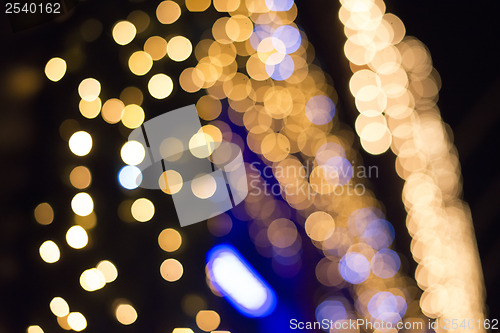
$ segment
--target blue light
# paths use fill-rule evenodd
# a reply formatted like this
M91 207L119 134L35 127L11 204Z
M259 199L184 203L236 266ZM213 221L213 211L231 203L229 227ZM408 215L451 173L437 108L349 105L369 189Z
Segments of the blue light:
M135 189L141 184L142 180L142 174L139 168L135 166L133 166L127 165L129 166L125 166L119 171L118 178L120 185L126 189L130 190Z
M392 324L396 324L403 317L406 312L407 308L406 302L404 298L400 296L396 296L389 292L379 292L370 299L367 307L370 314L375 318Z
M375 275L381 278L390 278L394 276L400 270L401 261L398 255L395 251L385 248L384 248L379 251L372 257L371 264L372 270Z
M272 34L272 27L268 25L264 24L256 24L253 32L249 39L252 46L256 51L261 41L271 36Z
M277 302L275 292L267 283L241 255L235 248L229 245L224 244L213 247L207 255L207 266L208 276L214 288L228 300L239 312L248 317L263 317L269 315L275 308Z
M344 279L346 281L352 284L358 284L364 282L369 276L371 271L370 268L370 263L367 258L363 255L359 253L355 252L349 252L343 256L339 263L339 272Z
M276 49L279 49L279 45L276 45L278 39L280 41L285 45L287 55L290 54L298 50L301 44L302 38L301 40L301 35L298 29L292 26L288 25L278 27L273 33L273 37L276 39L272 39Z
M362 237L365 242L373 248L377 250L384 248L389 247L394 240L395 234L394 228L391 223L383 219L378 219L370 222L366 227L363 233Z
M266 0L266 6L272 11L287 11L291 9L294 3L294 0Z
M271 78L275 80L282 81L287 79L294 73L295 65L293 59L288 55L286 55L283 60L279 63L275 65L271 65L267 64L265 65L266 71Z
M329 123L333 118L335 114L335 105L331 99L326 96L322 95L318 95L310 98L306 105L305 110L306 115L309 120L313 123L317 125L323 125Z
M338 173L339 183L341 185L346 185L351 179L353 175L353 169L351 164L348 160L343 157L338 156L334 156L326 161L325 165L327 165Z
M334 299L328 299L319 304L315 311L316 321L319 322L327 321L329 323L334 323L338 321L347 319L347 313L346 309L344 305L340 300ZM328 332L330 330L324 330Z

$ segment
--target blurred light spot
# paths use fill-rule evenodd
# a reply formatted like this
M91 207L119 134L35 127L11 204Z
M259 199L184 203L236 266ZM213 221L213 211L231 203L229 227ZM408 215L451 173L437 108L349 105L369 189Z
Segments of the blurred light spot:
M104 261L101 261L97 264L96 269L98 270L103 274L105 282L108 283L115 281L118 276L118 271L115 265L111 262L107 260L102 260Z
M210 4L211 4L211 0L186 0L185 3L188 10L192 12L200 12L204 11L209 8Z
M121 168L118 175L118 179L121 186L129 190L135 189L141 184L142 180L142 173L139 168L135 166L128 165Z
M165 229L159 234L158 239L158 243L161 249L167 252L173 252L179 249L182 243L182 238L180 234L177 230L170 228L166 229Z
M144 47L144 51L148 53L154 61L159 60L163 58L167 53L167 43L165 39L161 37L157 36L153 36L149 38L145 41Z
M155 211L155 207L151 201L145 198L140 198L135 201L132 205L131 210L132 215L137 221L142 222L146 222L152 219L154 215Z
M199 132L194 134L189 141L189 148L192 155L198 158L203 159L209 157L212 153L214 149L214 141L212 137L208 134L204 132Z
M120 100L116 98L111 98L106 101L103 106L101 114L103 119L108 123L110 124L114 124L118 123L121 119L124 111L124 103Z
M78 332L84 330L87 326L87 322L85 317L81 313L77 312L71 312L68 316L67 320L68 324L71 328L73 330Z
M69 306L67 303L63 298L59 297L54 297L51 301L49 306L51 311L55 316L59 317L63 317L69 314L70 308L69 310Z
M335 114L335 106L332 100L326 96L322 95L318 95L309 99L306 105L305 112L308 119L313 123L317 125L323 125L329 123L333 118Z
M240 0L213 0L213 4L215 8L218 12L231 12L235 11L239 8L240 4Z
M156 15L158 19L159 22L163 24L169 24L173 23L178 20L181 14L181 9L179 5L175 2L173 1L162 1L158 6L156 11Z
M106 283L105 278L102 272L99 270L95 268L91 268L91 269L86 270L81 274L80 279L80 284L83 289L87 291L92 292L100 289L104 287Z
M148 85L148 89L152 97L159 99L163 99L167 97L172 93L173 89L173 83L172 79L168 76L164 74L156 74L149 80Z
M151 69L153 64L153 60L149 53L142 51L135 51L130 57L128 63L129 68L132 73L138 76L145 75Z
M83 166L77 166L71 171L70 176L69 175L71 185L78 189L83 189L88 187L91 183L92 178L90 170L87 167Z
M52 223L54 219L54 212L50 204L46 203L41 203L35 208L34 213L35 220L40 224L44 225L48 225Z
M32 325L27 328L27 333L44 333L43 329L40 326L36 325Z
M79 104L79 108L80 112L85 118L92 119L98 116L101 110L101 100L98 96L97 98L90 102L83 99L81 100Z
M328 299L319 304L315 312L316 321L321 322L326 321L329 323L334 323L338 321L347 319L347 313L344 305L341 301L332 299Z
M92 213L86 216L80 216L75 214L74 217L74 223L83 227L84 229L89 230L95 227L97 223L97 220L96 215L93 211Z
M101 90L101 86L100 82L93 78L87 78L82 81L79 85L78 90L80 97L84 100L88 102L90 102L96 99L99 95Z
M198 312L199 311L207 308L207 304L205 300L200 295L194 294L188 294L183 297L183 298L181 302L181 306L184 313L192 317L195 317Z
M167 281L170 282L174 282L178 280L182 277L183 273L183 267L181 263L177 260L175 259L167 259L161 264L160 269L161 276Z
M42 260L48 263L53 263L57 262L60 258L60 252L59 248L56 243L50 240L48 240L41 244L39 251Z
M279 41L279 44L283 43L286 49L286 53L289 54L293 53L298 50L301 44L301 35L298 29L292 26L288 25L284 25L279 27L274 31L272 36L274 37L272 40L274 44L277 44ZM279 45L274 45L278 50Z
M196 108L199 116L203 119L208 121L216 119L220 114L222 110L222 106L220 100L214 97L209 95L205 95L200 98L196 104Z
M174 170L168 170L164 172L163 172L159 179L159 185L161 190L166 193L172 195L178 193L182 188L183 184L183 180L181 174Z
M129 165L138 165L144 160L145 156L145 148L140 142L131 140L125 143L122 147L120 153L123 162Z
M339 271L343 278L348 282L352 284L358 284L363 282L367 279L370 274L370 264L367 258L363 255L359 253L353 252L349 252L343 256L339 263Z
M45 73L48 79L54 82L56 82L60 80L65 75L67 67L65 60L64 60L60 58L57 57L50 59L47 63L45 67Z
M195 196L201 199L207 199L211 197L216 191L217 185L216 181L212 175L208 174L200 174L195 177L191 182L191 190Z
M73 226L67 231L66 236L66 240L69 246L75 249L80 249L85 247L88 243L88 235L84 228L78 225L79 226Z
M141 105L143 101L143 95L142 91L138 88L133 86L123 89L120 95L120 100L126 105L132 104Z
M220 324L220 317L218 313L214 311L210 310L202 310L197 313L196 318L196 323L199 328L204 331L209 332L215 330Z
M276 305L276 297L274 292L270 287L248 262L231 246L227 245L219 245L210 250L207 256L207 273L215 289L220 293L241 313L249 317L262 317L271 313L274 309Z
M92 146L92 138L90 134L84 131L78 131L71 136L68 143L70 149L72 153L78 156L84 156L88 154L91 150Z
M335 222L332 216L325 212L320 211L310 214L305 223L305 229L308 236L312 239L316 241L323 241L330 237L333 233L335 229Z
M183 36L175 36L168 41L167 48L167 52L169 57L176 62L180 62L185 60L191 55L192 49L192 45L189 39Z
M237 42L241 42L249 39L253 31L253 24L251 20L245 15L238 14L230 17L225 26L227 36L232 40Z
M294 0L265 0L266 6L272 11L287 11L291 9L294 3Z
M370 314L375 318L383 321L387 323L395 324L400 321L406 312L407 307L406 302L402 296L396 296L389 292L379 292L373 296L368 303L367 307Z
M93 200L91 196L89 194L84 192L80 192L74 196L71 202L71 207L74 213L80 216L86 216L92 213L94 206Z
M373 257L371 261L371 267L374 274L379 277L384 279L394 277L399 270L401 263L400 259L398 255L395 251L385 248L383 248L376 253Z
M194 333L192 329L188 328L173 328L175 329L171 332L174 333Z
M370 222L367 226L363 233L362 237L365 242L373 248L377 250L387 247L391 245L394 239L395 233L394 228L391 223L385 220L381 219L377 219Z
M282 81L288 79L293 73L295 69L295 65L293 59L289 55L285 55L285 56L281 62L275 65L265 64L265 68L268 75L275 80Z
M138 317L137 313L135 309L131 304L124 303L117 305L115 312L116 319L122 324L125 325L130 325L134 323L137 319Z
M131 129L134 129L142 125L143 121L144 123L145 115L144 110L138 105L132 104L128 104L130 105L125 106L121 120L124 126Z
M297 229L295 225L290 219L280 218L273 221L269 226L267 230L267 235L271 244L279 248L286 248L292 245L296 240L298 236Z
M351 179L353 175L353 169L351 164L346 158L339 156L334 156L326 161L324 165L328 166L329 170L335 171L337 178L338 176L338 181L340 185L346 185Z
M131 22L125 21L121 21L117 23L116 23L112 30L113 39L114 39L117 44L121 45L125 45L130 43L135 37L137 32L136 28Z

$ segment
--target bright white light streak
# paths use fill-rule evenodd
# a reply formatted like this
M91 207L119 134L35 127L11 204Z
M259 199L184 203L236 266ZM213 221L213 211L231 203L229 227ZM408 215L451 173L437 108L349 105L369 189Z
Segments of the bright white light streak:
M215 247L207 254L207 265L209 277L214 287L240 312L246 316L251 317L261 317L269 315L274 309L276 305L276 296L274 291L260 275L255 270L237 251L233 246L223 244Z

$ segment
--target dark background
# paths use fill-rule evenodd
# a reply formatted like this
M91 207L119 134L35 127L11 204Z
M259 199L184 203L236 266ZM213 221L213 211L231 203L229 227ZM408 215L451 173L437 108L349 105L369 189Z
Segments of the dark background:
M167 226L177 226L176 218L171 216L171 202L156 213L165 221L143 228L133 224L124 226L104 208L97 208L100 230L93 235L95 242L84 256L75 251L62 249L62 260L52 268L41 262L37 248L47 238L63 239L71 213L66 208L74 191L63 183L65 168L80 162L72 159L59 134L59 125L65 118L79 119L81 128L91 130L97 141L95 154L100 158L83 160L94 173L95 199L114 207L129 194L116 188L116 173L120 167L115 157L105 153L111 149L118 150L124 135L116 129L108 136L110 126L102 122L81 120L75 107L79 101L72 90L78 83L78 77L67 74L64 84L51 84L43 77L27 74L26 79L38 87L36 95L13 94L10 89L13 68L25 67L42 69L47 60L73 45L68 37L85 18L96 17L104 22L104 34L108 34L114 22L125 17L133 9L151 8L157 2L145 1L141 4L118 1L87 1L79 3L62 21L53 21L27 29L13 29L11 20L2 12L0 16L0 219L0 332L20 332L33 322L59 332L46 303L58 293L67 299L74 311L82 310L89 322L88 331L156 331L161 325L161 311L169 310L163 320L167 328L176 323L185 327L183 316L176 317L178 303L185 289L201 292L207 288L197 280L183 279L174 288L158 291L156 286L164 281L146 260L162 261L165 257L157 248L155 235ZM402 18L408 35L417 37L428 47L443 83L438 104L444 121L452 127L462 167L464 198L471 207L487 292L488 318L500 318L500 288L497 283L500 276L500 237L496 225L500 220L500 173L497 165L500 140L497 134L500 129L500 73L499 2L495 0L470 2L445 0L387 1L387 10ZM356 112L348 87L350 71L342 49L345 40L337 14L339 3L329 0L297 0L299 15L296 22L302 27L315 47L317 60L333 79L343 120L352 126ZM386 206L388 218L396 228L396 245L398 252L410 259L409 237L404 225L404 209L401 202L402 182L394 171L394 155L387 153L377 157L364 156L365 163L380 165L380 177L373 182L377 196ZM101 253L116 262L120 271L120 280L106 287L93 301L73 281L83 267L90 267L103 258ZM79 49L88 65L83 68L88 77L104 71L117 82L125 78L113 59L120 59L121 53L97 40L89 49ZM213 244L203 225L186 228L189 237L187 247L178 256L185 267L202 276L204 259L199 253ZM121 295L140 305L140 321L130 327L117 326L99 319L102 312L109 311L110 299ZM213 24L215 11L201 14L183 14L182 32L196 42L199 35ZM32 217L33 208L41 201L55 203L56 218L68 221L49 228L37 226ZM210 305L221 313L228 329L241 332L238 319L229 319L234 312L217 298ZM169 109L184 105L191 97L175 89ZM154 114L165 112L161 104L149 101L147 106ZM242 235L239 241L250 249L254 245ZM234 228L237 236L246 234L245 228L239 226ZM173 76L178 76L179 68L165 66ZM303 288L293 296L300 299L308 288ZM409 259L408 274L413 275L414 264ZM249 323L246 331L255 332L258 328ZM263 275L272 280L271 269ZM118 95L110 87L107 95ZM104 57L98 49L111 53Z

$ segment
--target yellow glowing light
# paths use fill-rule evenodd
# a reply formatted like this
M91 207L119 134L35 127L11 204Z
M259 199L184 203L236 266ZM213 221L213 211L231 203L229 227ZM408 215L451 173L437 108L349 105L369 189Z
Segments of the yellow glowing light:
M135 37L137 32L136 28L131 22L125 21L121 21L114 25L112 32L113 38L117 44L121 45L125 45L130 43Z
M74 213L80 216L86 216L92 213L94 206L93 200L91 196L87 193L83 192L80 192L74 196L71 202L71 206Z
M179 192L182 188L183 184L183 180L181 174L174 170L168 170L164 172L160 175L159 181L159 185L161 190L166 193L171 195Z
M186 60L190 56L192 52L192 45L189 39L185 37L181 36L176 36L169 40L167 47L167 52L169 57L173 60L179 62Z
M128 104L124 109L123 116L122 114L121 120L124 126L128 128L133 129L138 127L141 126L144 121L145 117L145 115L144 111L139 105L133 104Z
M178 20L181 14L181 9L179 5L175 2L173 1L162 1L158 6L156 11L156 15L158 19L159 22L163 24L169 24L173 23Z
M44 333L43 329L39 326L37 325L33 325L28 327L26 332L29 333Z
M47 63L45 67L45 73L48 79L54 82L56 82L60 80L65 75L67 67L65 60L64 60L60 58L57 57L50 59Z
M329 214L325 212L318 211L311 214L307 219L305 223L305 229L308 236L312 239L316 241L323 241L329 238L333 233L335 229L335 223L333 217Z
M137 51L132 54L129 59L128 65L132 73L139 76L145 75L151 69L153 64L153 60L149 53L142 51Z
M59 297L55 297L51 300L50 305L50 309L55 316L59 317L63 317L69 314L70 309L68 304L63 298Z
M109 283L115 281L118 276L118 271L115 265L111 262L107 260L103 260L97 264L96 269L100 271L103 275L106 283Z
M196 157L201 159L209 157L212 153L214 149L215 144L213 138L208 134L204 132L198 132L192 136L189 142L189 148L192 155Z
M173 328L175 329L171 332L174 333L194 333L192 329L188 328Z
M136 27L137 33L141 33L147 29L150 23L150 19L149 15L145 12L140 10L136 10L132 12L127 16L127 20L133 24Z
M211 0L186 0L185 3L188 10L192 12L201 12L207 10L211 3Z
M240 5L240 0L213 0L213 3L216 10L220 12L232 12L237 10Z
M220 100L214 97L209 95L205 95L198 100L196 107L198 114L202 119L210 121L216 119L220 114L222 110L222 106Z
M74 223L83 227L84 229L89 230L95 227L97 223L97 220L96 215L93 211L92 213L86 216L80 216L75 214L74 217Z
M71 136L68 143L69 147L73 154L80 156L85 156L91 151L92 147L92 138L90 134L84 131L78 131Z
M171 162L176 161L180 159L184 153L184 146L181 140L174 137L169 137L164 139L160 145L160 152L162 157L166 160Z
M218 313L214 311L210 310L202 310L197 313L196 318L196 323L199 328L204 331L209 332L215 330L220 324L220 317Z
M69 313L68 315L61 317L57 317L57 322L61 328L63 328L65 330L71 330L71 328L68 323L67 320Z
M87 326L87 322L85 317L81 313L77 312L71 312L68 316L67 320L68 324L72 330L76 331L80 331L84 330Z
M43 225L47 225L52 223L54 218L54 212L50 204L46 203L41 203L35 208L34 213L35 218L38 223Z
M156 74L149 80L148 85L148 89L152 97L159 99L163 99L167 97L172 93L173 89L173 83L172 79L168 76L164 74Z
M91 269L86 270L81 274L80 279L80 284L83 289L87 291L92 292L100 289L104 287L106 283L105 278L102 272L99 270L95 268L91 268Z
M98 116L101 110L101 103L102 105L101 99L98 97L91 101L87 101L83 99L81 100L79 104L79 108L80 112L85 118L92 119Z
M101 113L102 117L107 123L114 124L120 121L124 111L124 103L120 100L115 98L111 98L106 101L102 107L102 111Z
M136 141L127 141L122 147L120 153L122 159L126 164L131 165L138 165L144 160L146 152L144 146L140 142Z
M69 178L70 178L70 182L75 188L82 189L87 188L91 183L92 178L90 170L87 167L83 166L76 166L71 172Z
M66 240L69 246L76 249L80 249L85 247L88 243L88 235L84 228L80 226L73 226L67 231L66 236Z
M161 264L160 269L161 276L167 281L170 282L174 282L178 280L182 277L183 273L183 267L181 263L177 260L175 259L167 259Z
M60 258L60 252L59 248L56 243L50 240L48 240L41 244L41 245L39 249L39 253L43 261L47 262L48 263L53 263L57 262Z
M135 309L132 305L128 304L120 304L116 307L115 314L116 318L121 324L126 325L130 325L134 323L137 319L138 317L137 313Z
M196 176L191 182L191 190L195 196L201 199L206 199L211 197L215 192L217 188L217 183L213 176L209 174L202 174Z
M94 100L99 96L101 89L101 85L99 81L93 78L87 78L82 81L79 85L78 90L80 97L84 100L88 102L90 102Z
M180 234L177 230L170 228L166 229L164 229L159 235L158 239L158 243L162 250L166 251L167 252L173 252L179 249L182 243L182 238Z
M253 23L248 17L244 15L239 14L230 17L226 24L226 33L228 37L232 40L237 42L241 42L247 40L252 35L253 31Z
M145 198L140 198L135 201L132 205L131 210L132 215L137 221L142 222L146 222L152 219L154 215L155 211L155 208L153 203L149 200Z
M165 39L161 37L157 36L153 36L147 39L144 45L144 51L148 53L154 61L159 60L163 58L167 53L167 43Z

